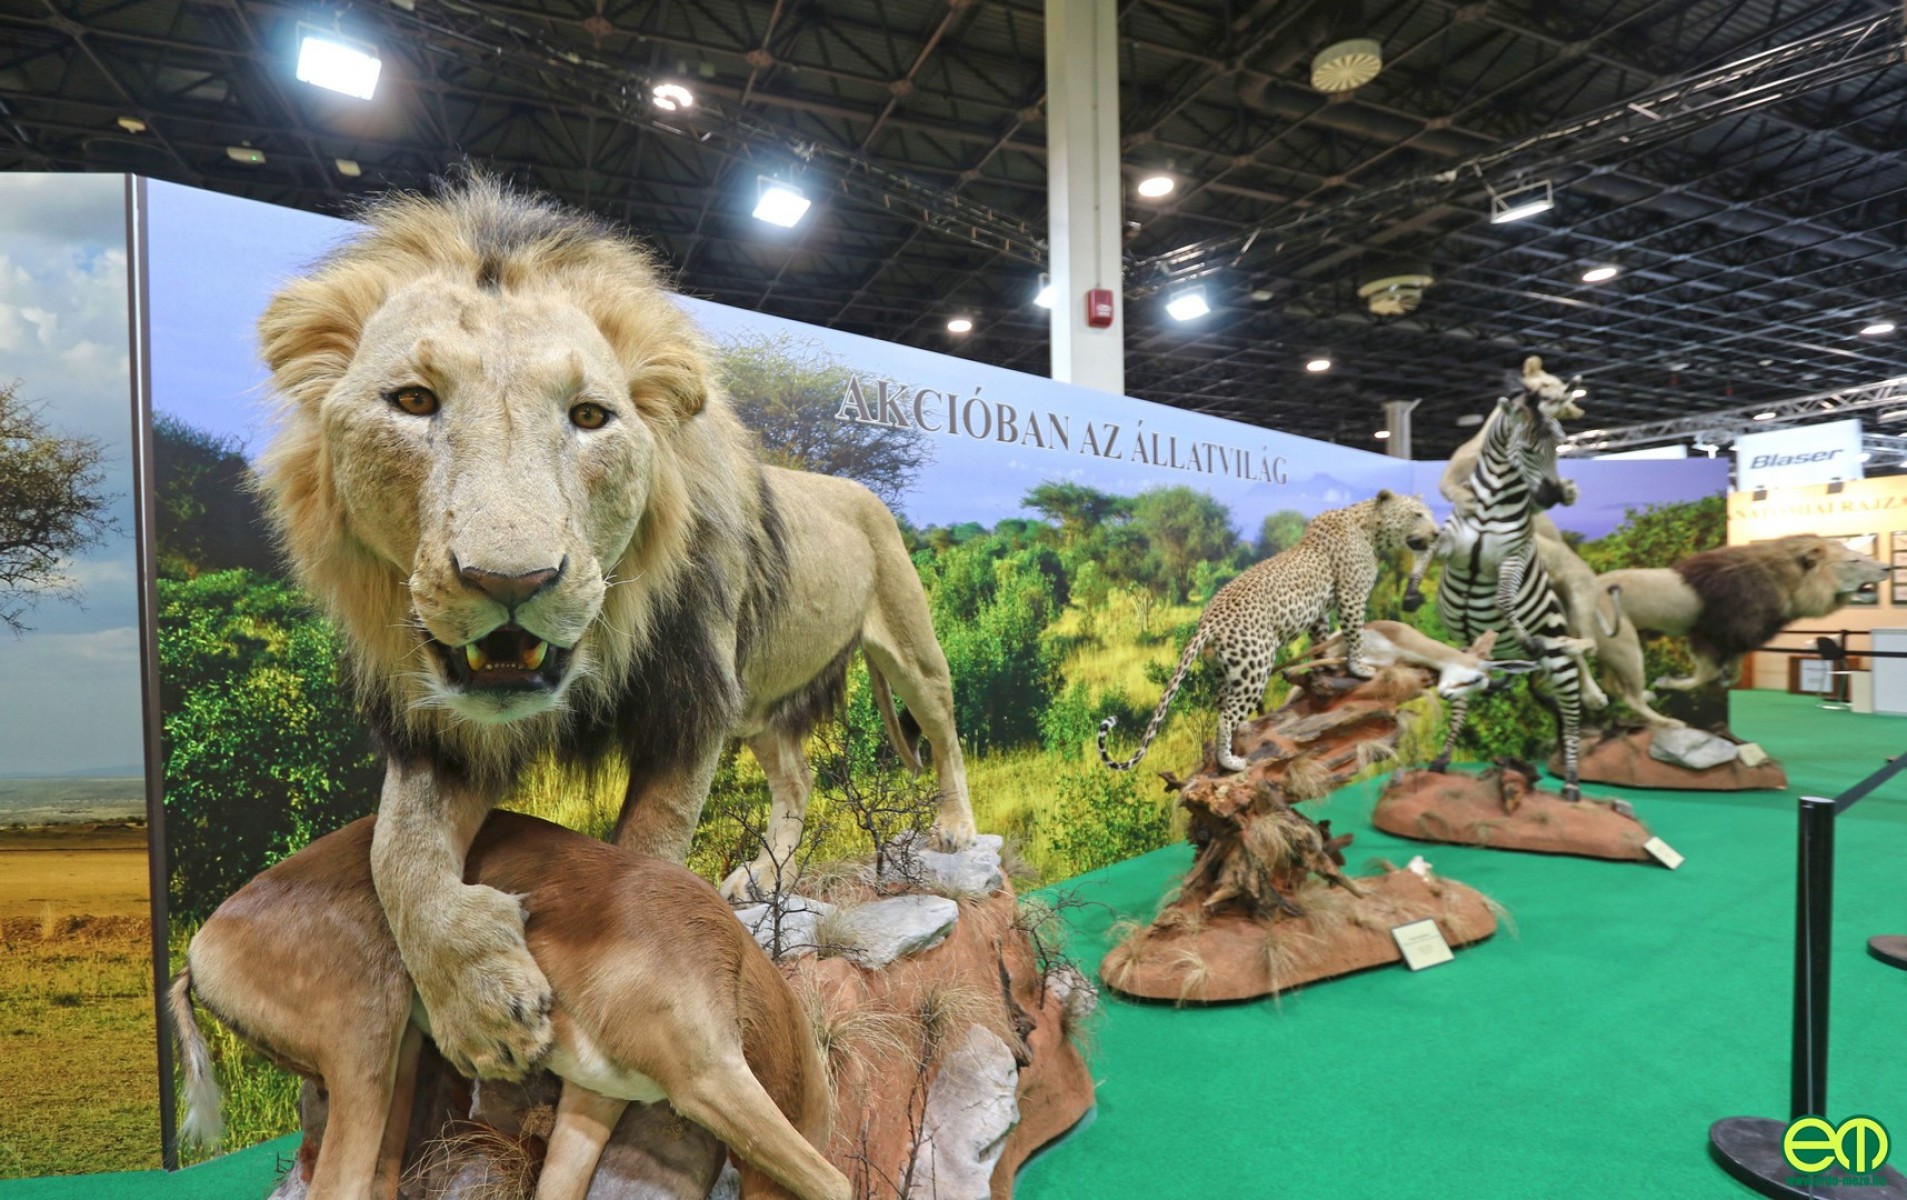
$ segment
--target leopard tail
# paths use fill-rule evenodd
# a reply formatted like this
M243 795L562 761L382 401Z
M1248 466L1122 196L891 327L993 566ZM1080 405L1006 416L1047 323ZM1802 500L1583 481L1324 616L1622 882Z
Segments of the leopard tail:
M1184 651L1134 754L1124 761L1115 761L1107 750L1108 735L1117 723L1116 715L1107 717L1100 727L1097 737L1098 752L1103 764L1108 768L1119 771L1131 770L1142 760L1163 724L1171 703L1180 689L1194 661L1209 639L1209 631L1202 627L1194 634Z

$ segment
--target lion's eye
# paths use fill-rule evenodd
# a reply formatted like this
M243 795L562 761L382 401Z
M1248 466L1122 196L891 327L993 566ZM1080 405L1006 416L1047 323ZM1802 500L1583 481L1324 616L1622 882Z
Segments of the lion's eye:
M436 395L428 389L421 387L404 387L386 394L387 401L402 411L410 415L422 417L432 415L438 411L440 403Z
M573 424L584 430L597 430L607 424L610 418L610 412L600 405L590 402L583 402L575 405L569 410L569 416Z

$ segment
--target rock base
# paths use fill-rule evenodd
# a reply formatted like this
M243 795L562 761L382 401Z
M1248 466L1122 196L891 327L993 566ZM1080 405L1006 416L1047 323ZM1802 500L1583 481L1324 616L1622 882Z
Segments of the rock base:
M1417 770L1397 772L1383 790L1372 816L1373 825L1384 832L1415 840L1624 861L1655 862L1642 846L1653 835L1624 801L1587 798L1571 804L1558 794L1536 788L1532 774L1510 766L1494 766L1479 774Z
M1320 880L1310 880L1294 899L1303 915L1281 914L1267 921L1231 911L1209 916L1177 905L1106 955L1099 972L1104 983L1126 996L1183 1003L1234 1001L1274 995L1293 987L1402 961L1390 929L1423 918L1433 918L1452 947L1478 942L1496 931L1496 915L1480 892L1463 884L1403 869L1352 880L1363 896Z
M1623 787L1669 790L1735 791L1746 790L1787 790L1789 780L1780 764L1770 758L1750 767L1740 757L1698 770L1664 760L1650 752L1657 732L1654 728L1586 734L1579 747L1579 780ZM1561 773L1561 758L1551 758L1551 771Z

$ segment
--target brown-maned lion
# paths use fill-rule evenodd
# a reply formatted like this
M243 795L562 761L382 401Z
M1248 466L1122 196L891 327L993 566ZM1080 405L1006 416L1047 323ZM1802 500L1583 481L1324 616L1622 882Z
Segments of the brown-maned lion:
M775 794L770 840L782 862L798 838L810 779L802 739L839 691L852 653L864 651L891 736L916 763L888 686L934 748L940 790L933 844L958 849L974 835L945 659L892 513L856 483L763 466L716 380L703 336L673 302L649 253L601 223L477 177L438 197L393 197L368 209L363 231L275 295L260 322L262 350L284 413L261 464L269 510L299 581L322 600L345 635L354 688L388 758L372 860L376 887L441 1049L460 1071L486 1077L518 1077L550 1047L549 985L525 949L517 898L462 881L466 851L487 813L532 756L549 751L570 766L623 758L631 777L617 842L679 863L685 856L720 754L731 737L747 740Z
M1639 630L1687 637L1697 665L1693 676L1656 679L1654 688L1686 691L1719 680L1732 685L1742 657L1763 645L1793 620L1826 616L1844 607L1855 593L1886 578L1889 568L1833 539L1800 534L1765 542L1699 552L1667 568L1620 569L1596 576L1601 591L1615 597L1619 621L1613 634L1605 633L1599 621L1594 629L1599 662L1608 670L1620 697L1653 724L1680 725L1649 708Z

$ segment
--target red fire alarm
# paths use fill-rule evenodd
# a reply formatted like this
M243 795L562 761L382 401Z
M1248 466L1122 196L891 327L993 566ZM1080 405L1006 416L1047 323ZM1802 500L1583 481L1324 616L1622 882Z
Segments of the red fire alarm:
M1088 326L1096 328L1106 328L1112 325L1115 313L1113 292L1108 289L1096 288L1088 291L1086 298L1086 319Z

